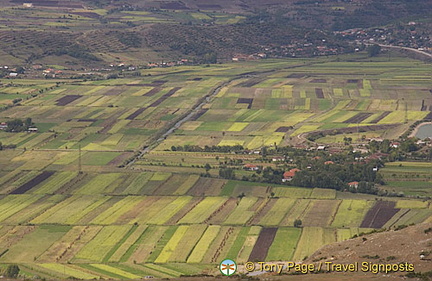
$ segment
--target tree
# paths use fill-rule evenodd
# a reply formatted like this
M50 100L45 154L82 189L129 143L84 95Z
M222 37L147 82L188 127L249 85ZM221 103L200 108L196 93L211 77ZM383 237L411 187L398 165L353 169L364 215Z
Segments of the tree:
M7 278L17 278L18 275L20 271L20 268L16 265L12 264L14 265L9 265L6 269L4 273L4 276Z
M376 44L372 45L371 45L367 47L368 56L371 57L377 56L380 52L381 50L381 46L380 46Z
M226 179L235 179L235 174L233 170L234 169L228 168L221 168L219 171L219 176Z
M300 219L296 219L294 222L294 227L297 227L298 228L302 226L302 221Z
M206 163L204 167L207 173L211 168L211 167L209 163Z

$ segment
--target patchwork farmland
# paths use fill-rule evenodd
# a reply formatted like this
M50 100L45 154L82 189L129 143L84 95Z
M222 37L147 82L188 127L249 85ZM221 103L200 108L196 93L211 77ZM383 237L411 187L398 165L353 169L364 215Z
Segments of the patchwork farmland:
M319 135L315 143L336 143L348 136L359 138L359 127L367 137L390 137L406 129L405 122L412 123L429 115L431 80L414 78L421 74L430 74L429 67L404 58L396 58L391 61L367 61L355 54L350 62L337 62L330 59L245 62L235 64L142 70L142 77L95 81L73 80L14 80L12 84L3 83L0 89L3 104L8 105L17 96L24 98L17 106L5 106L0 113L0 122L31 117L38 133L0 131L0 141L6 148L0 152L0 267L16 262L26 274L48 278L113 279L137 279L146 276L165 278L215 272L217 264L224 258L231 258L241 264L248 261L300 261L324 245L348 239L363 232L432 220L431 200L354 194L330 189L306 188L292 186L221 178L216 171L225 165L252 162L271 167L285 164L263 162L253 151L261 148L302 144L312 133L337 132ZM403 191L408 180L414 183L408 194L429 195L430 165L402 162L407 177L391 177L403 170L398 163L390 163L379 172L386 178L393 178L388 187ZM187 151L183 147L229 146L240 145L253 153L239 154L220 151ZM253 172L237 169L238 179ZM245 74L245 67L254 69L254 74ZM296 220L302 220L302 227L293 227ZM164 135L173 126L175 131Z

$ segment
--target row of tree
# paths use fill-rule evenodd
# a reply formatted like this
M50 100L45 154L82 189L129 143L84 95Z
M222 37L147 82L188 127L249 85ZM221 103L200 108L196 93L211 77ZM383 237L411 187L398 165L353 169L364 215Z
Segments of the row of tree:
M7 126L5 129L6 132L21 132L26 131L35 123L33 123L31 118L26 118L24 121L20 119L16 119L6 122Z

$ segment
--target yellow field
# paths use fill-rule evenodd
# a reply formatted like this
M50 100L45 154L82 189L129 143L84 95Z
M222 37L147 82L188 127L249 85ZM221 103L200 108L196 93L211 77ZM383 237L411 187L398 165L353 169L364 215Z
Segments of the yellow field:
M313 131L318 129L321 125L302 125L301 127L291 134L291 136L296 136L300 134Z
M238 132L241 131L249 125L249 123L247 122L236 122L226 131L234 131Z
M120 141L123 137L123 134L115 134L113 135L112 135L102 142L101 144L105 146L116 146Z

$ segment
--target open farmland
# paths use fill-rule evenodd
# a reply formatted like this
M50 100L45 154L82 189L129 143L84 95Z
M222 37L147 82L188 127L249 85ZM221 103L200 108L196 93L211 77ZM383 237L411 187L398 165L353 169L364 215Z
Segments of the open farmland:
M397 58L389 62L353 57L359 61L335 61L331 58L300 60L269 60L205 66L141 69L142 76L123 79L58 81L15 79L13 85L1 84L2 95L27 95L18 106L10 106L0 111L0 122L7 122L15 118L32 118L38 133L0 131L0 140L3 145L16 145L15 149L0 150L0 250L0 264L18 263L24 271L36 273L45 278L73 278L133 279L148 276L166 278L213 272L216 265L224 258L235 259L240 265L248 261L300 261L324 245L348 239L368 230L423 222L432 219L431 201L427 199L409 198L389 198L343 192L330 189L289 186L280 180L270 183L260 182L252 177L256 172L241 168L249 161L263 167L293 168L296 164L286 159L264 160L259 150L264 146L273 147L304 144L310 132L336 132L336 135L318 137L316 143L331 137L339 138L372 134L378 137L388 137L405 128L405 107L409 123L427 116L421 101L429 102L429 82L412 83L408 92L397 76L431 72L427 66L417 65L409 59ZM430 164L388 163L379 171L388 182L387 188L412 194L430 195ZM222 152L224 146L242 145L249 153ZM222 178L218 172L225 167L235 167L235 178ZM245 74L245 68L254 68L255 74ZM296 220L302 220L302 227L293 227ZM131 12L130 17L145 17ZM13 98L5 99L5 105Z

